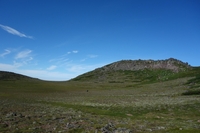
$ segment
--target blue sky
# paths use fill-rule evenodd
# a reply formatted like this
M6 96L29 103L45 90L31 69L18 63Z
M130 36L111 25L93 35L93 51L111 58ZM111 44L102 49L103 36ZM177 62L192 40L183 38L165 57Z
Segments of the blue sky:
M200 66L199 54L200 48L200 0L58 0L0 0L0 70L9 71L18 73L45 80L67 80L94 69L116 61L128 59L152 59L156 60L161 59L167 59L172 57L183 61L195 66Z

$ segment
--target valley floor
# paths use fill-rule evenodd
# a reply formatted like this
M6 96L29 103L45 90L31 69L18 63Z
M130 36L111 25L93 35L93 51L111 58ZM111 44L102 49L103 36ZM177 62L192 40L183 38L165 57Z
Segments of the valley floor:
M200 132L200 96L198 95L185 96L181 94L186 91L189 87L183 84L189 79L184 78L170 81L148 84L133 87L128 84L112 83L105 84L97 83L65 82L26 82L0 81L0 132L5 133L30 132L41 133L46 132L65 133L63 132L103 133L111 133L150 132L170 132L174 133L185 132Z

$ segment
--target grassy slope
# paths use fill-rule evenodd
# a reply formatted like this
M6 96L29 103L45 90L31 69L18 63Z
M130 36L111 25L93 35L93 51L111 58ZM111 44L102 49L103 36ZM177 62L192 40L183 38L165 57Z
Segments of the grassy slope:
M5 81L9 81L22 80L31 81L36 80L40 80L35 78L29 77L24 75L11 72L4 71L0 71L0 80L3 81L4 80Z
M200 103L198 95L194 95L184 96L182 95L194 81L196 83L193 88L198 88L199 80L199 68L196 68L190 71L177 74L177 75L167 71L153 71L155 72L144 71L136 73L134 72L136 78L129 78L133 75L130 71L116 72L127 78L126 82L119 79L120 82L97 82L86 80L87 82L70 81L68 82L56 82L34 81L26 81L20 80L10 81L0 80L0 83L1 115L5 115L10 110L16 111L22 104L27 104L32 107L37 108L36 104L43 106L48 106L48 111L53 110L56 108L64 108L65 112L72 109L76 112L80 111L84 114L82 118L75 118L69 121L75 121L85 119L85 126L82 130L94 131L96 129L100 130L107 122L114 122L116 128L123 127L130 129L137 132L148 132L152 131L157 132L198 132L200 128L199 123L200 117L199 113ZM16 128L11 127L9 128L2 125L5 116L2 116L0 128L0 132L15 132ZM21 132L22 131L32 132L36 130L27 130L34 124L30 123L26 123L24 127L20 127ZM51 117L52 113L47 113L45 117ZM158 75L163 75L162 80L158 79ZM27 106L25 107L21 107L20 109L21 113ZM44 127L41 127L41 132L45 132ZM74 128L67 131L76 132ZM148 74L154 76L152 77L145 76ZM55 132L62 129L60 126ZM29 114L35 113L30 110ZM34 119L32 121L38 121L40 120ZM88 121L93 121L93 125ZM19 121L17 125L21 125ZM94 127L90 129L86 127ZM44 122L43 125L48 124Z
M193 77L199 74L200 68L194 68L194 67L191 69L185 69L185 71L181 71L177 73L170 70L163 69L159 69L151 70L147 69L135 71L127 70L118 70L114 71L110 70L111 71L105 71L101 69L97 69L93 71L89 72L72 79L72 81L77 81L88 82L86 81L92 82L99 83L97 82L110 83L123 83L142 84L151 83L167 81L172 80L179 78L189 77Z

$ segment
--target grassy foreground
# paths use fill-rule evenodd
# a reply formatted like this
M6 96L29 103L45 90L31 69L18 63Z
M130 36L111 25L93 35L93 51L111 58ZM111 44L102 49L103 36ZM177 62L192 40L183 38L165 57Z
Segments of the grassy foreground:
M0 81L0 132L10 133L31 132L60 132L89 132L94 133L103 132L107 133L112 132L118 133L141 132L168 132L177 133L181 132L185 133L200 132L200 95L183 95L188 89L188 81L192 81L191 78L180 78L173 80L141 85L133 86L127 83L105 83L83 82L74 81L66 82L25 81Z

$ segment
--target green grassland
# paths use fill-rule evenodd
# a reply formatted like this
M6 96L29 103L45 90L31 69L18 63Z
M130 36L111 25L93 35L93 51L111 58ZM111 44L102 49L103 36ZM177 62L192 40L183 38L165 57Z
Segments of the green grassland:
M200 132L200 97L199 93L200 87L199 68L194 68L191 70L187 70L179 73L175 73L168 70L160 70L152 71L146 70L134 72L135 71L115 71L115 73L111 72L104 77L103 83L93 72L66 82L55 82L36 80L22 80L18 79L6 80L0 80L0 132L12 133L23 132L57 132L92 132L90 133L99 132L114 132L118 133L139 132L162 132L177 133L181 132L185 133Z

